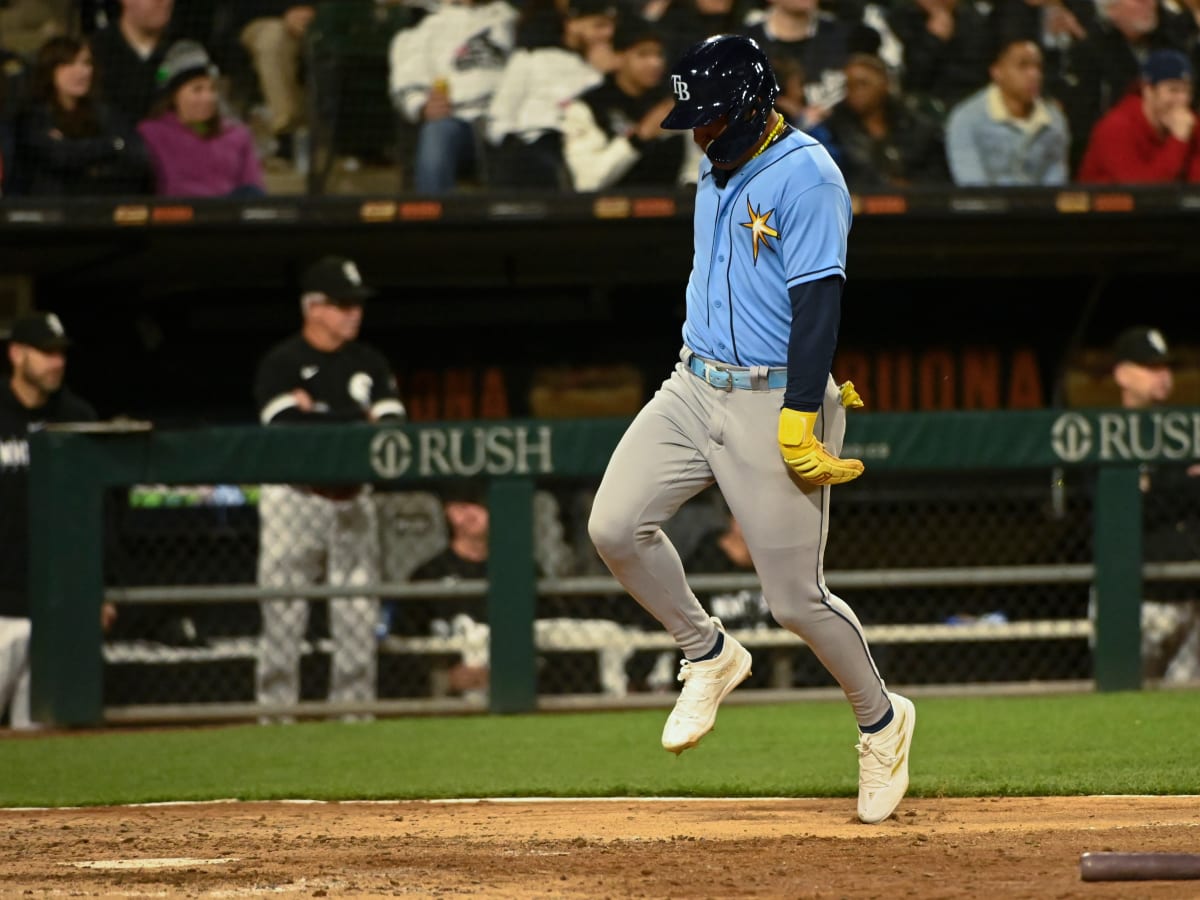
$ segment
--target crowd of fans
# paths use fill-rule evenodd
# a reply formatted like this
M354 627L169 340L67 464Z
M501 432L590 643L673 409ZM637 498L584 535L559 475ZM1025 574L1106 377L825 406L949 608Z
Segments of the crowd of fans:
M686 46L717 32L744 32L759 41L772 59L782 90L777 106L790 123L824 142L854 188L1191 182L1200 178L1192 83L1200 52L1200 0L522 0L409 0L413 21L390 41L388 85L379 85L413 138L407 151L411 186L420 193L447 193L469 183L499 188L553 188L584 191L646 184L668 186L695 179L697 155L687 135L662 132L658 124L671 99L666 74ZM264 190L263 170L291 163L307 133L305 93L304 41L322 5L282 0L31 0L0 1L0 150L6 195L67 195L151 192L180 196L239 196ZM240 92L221 71L243 72L252 87ZM397 143L394 133L380 135L380 145Z

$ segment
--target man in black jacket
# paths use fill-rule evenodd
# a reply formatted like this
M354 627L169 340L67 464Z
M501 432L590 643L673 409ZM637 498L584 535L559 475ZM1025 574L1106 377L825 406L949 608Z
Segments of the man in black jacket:
M28 480L30 459L28 434L49 422L94 421L97 415L91 406L64 387L67 339L59 319L52 313L42 313L18 319L13 326L7 354L12 368L11 377L0 388L0 714L7 708L12 728L31 728L29 705L30 676L29 655L31 624L28 590L29 521Z
M170 30L173 11L173 0L121 0L121 16L93 34L90 43L101 92L108 105L118 116L122 126L131 127L147 115L157 89L156 75L173 36Z

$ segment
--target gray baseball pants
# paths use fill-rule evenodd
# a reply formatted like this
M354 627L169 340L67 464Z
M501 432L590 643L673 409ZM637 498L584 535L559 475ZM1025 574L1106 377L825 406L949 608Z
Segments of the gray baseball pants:
M759 380L762 390L723 389L712 386L680 364L626 431L612 456L593 505L588 529L601 557L628 592L665 626L688 658L700 657L715 645L715 627L688 584L680 557L660 527L690 498L715 482L742 528L770 610L778 623L803 639L842 687L861 726L873 725L886 715L891 705L858 620L848 605L825 587L823 558L828 526L830 487L811 486L799 480L782 460L777 443L777 425L784 389L765 389L765 373ZM836 384L830 377L815 431L831 453L840 453L845 430L845 413Z

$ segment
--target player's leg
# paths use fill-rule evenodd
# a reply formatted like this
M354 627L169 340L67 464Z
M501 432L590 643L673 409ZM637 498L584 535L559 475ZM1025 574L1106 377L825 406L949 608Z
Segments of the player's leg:
M1178 684L1194 682L1200 679L1200 601L1181 601L1176 604L1180 612L1179 640L1178 645L1170 658L1162 678L1163 684Z
M679 677L685 684L663 731L662 742L665 749L678 753L694 745L713 728L720 701L750 673L750 654L733 639L727 639L716 620L710 618L688 585L680 557L660 527L688 499L713 482L708 456L720 452L726 393L712 388L680 366L635 420L615 450L593 505L588 529L599 554L622 585L671 633L685 655Z
M593 502L588 525L590 536L601 558L626 590L672 634L686 656L699 656L711 649L714 639L714 625L687 583L680 556L660 527L688 500L713 482L708 459L708 409L692 394L686 381L694 375L677 370L638 414L613 453Z
M29 648L31 632L31 622L30 618L0 617L0 715L8 709L10 726L15 729L30 727L29 698L30 683L29 664Z
M325 568L325 537L331 524L326 508L332 502L283 485L264 485L260 497L260 549L258 565L259 586L304 589L320 582ZM299 666L301 645L307 626L309 605L305 598L287 598L261 601L262 629L256 675L256 695L259 703L267 706L290 705L299 702L300 684Z
M377 659L375 630L379 617L378 597L348 596L331 600L329 604L329 624L334 647L331 668L329 699L333 702L370 702L376 698L376 667ZM380 549L374 498L368 493L354 500L336 503L335 520L329 551L329 584L337 586L357 587L378 582L380 567Z
M780 458L775 441L780 392L768 392L742 392L736 396L738 428L732 429L726 455L714 460L714 473L732 512L739 521L773 616L781 625L801 637L839 683L852 706L863 737L860 744L873 760L882 738L900 737L893 762L902 762L903 778L888 781L889 797L898 790L892 809L907 787L907 755L915 714L908 700L889 693L875 665L860 622L848 604L828 590L824 580L823 559L829 519L830 488L807 485L794 476ZM817 426L817 435L832 453L840 453L846 417L831 378ZM864 809L860 792L860 815L873 820L879 803ZM874 764L867 760L867 781L874 779ZM872 788L869 799L879 791Z

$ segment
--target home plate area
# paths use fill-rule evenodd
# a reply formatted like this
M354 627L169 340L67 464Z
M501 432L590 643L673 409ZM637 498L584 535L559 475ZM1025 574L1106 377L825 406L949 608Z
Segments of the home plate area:
M853 799L699 799L509 800L343 803L229 803L38 810L0 810L0 820L11 839L0 844L0 896L59 895L190 896L356 896L599 897L787 897L1192 898L1200 896L1200 881L1085 883L1080 878L1080 856L1086 852L1192 852L1200 843L1200 799L1156 797L909 799L892 819L873 827L856 822Z

